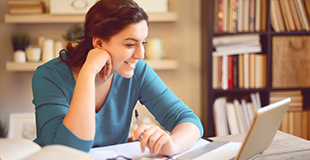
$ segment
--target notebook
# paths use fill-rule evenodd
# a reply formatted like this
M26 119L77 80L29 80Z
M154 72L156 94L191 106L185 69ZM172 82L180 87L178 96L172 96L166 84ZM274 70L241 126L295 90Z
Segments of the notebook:
M227 159L244 160L253 158L258 156L265 150L269 147L272 142L275 135L289 106L292 99L289 98L282 100L259 109L256 113L250 128L247 133L245 138L242 143L234 142L215 141L199 148L191 152L185 154L178 157L178 159L182 160L187 159L213 159L211 154L216 153L216 150L225 149L232 145L237 146L238 148L232 157ZM227 153L220 153L221 157L222 156ZM218 157L214 159L219 159Z

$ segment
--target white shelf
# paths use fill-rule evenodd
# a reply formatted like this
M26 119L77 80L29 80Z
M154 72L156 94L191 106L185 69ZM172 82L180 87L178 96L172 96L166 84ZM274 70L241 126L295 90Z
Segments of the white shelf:
M10 61L6 63L6 70L9 71L35 71L38 66L43 64L43 62L34 62L18 63ZM168 59L164 59L162 60L144 60L155 70L172 70L177 69L178 65L177 61L175 60Z
M4 22L7 23L17 24L34 23L83 23L85 19L85 15L53 15L46 13L42 14L5 14L4 18ZM166 13L148 13L150 23L151 22L173 22L177 21L178 17L176 13L174 12L168 12Z

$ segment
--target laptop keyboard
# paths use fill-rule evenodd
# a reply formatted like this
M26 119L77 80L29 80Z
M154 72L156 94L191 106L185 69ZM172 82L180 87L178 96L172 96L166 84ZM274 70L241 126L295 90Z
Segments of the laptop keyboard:
M194 159L197 160L226 160L233 159L237 154L242 144L243 143L235 142L229 142L203 155L196 158Z

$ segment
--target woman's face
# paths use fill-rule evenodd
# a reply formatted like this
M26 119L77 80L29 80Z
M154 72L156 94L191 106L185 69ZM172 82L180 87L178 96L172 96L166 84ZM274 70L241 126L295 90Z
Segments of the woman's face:
M112 58L112 72L115 72L121 76L125 78L130 78L133 76L135 67L137 62L142 59L144 59L145 50L144 47L148 33L148 27L147 22L144 20L138 23L131 24L117 34L111 37L111 39L104 45L104 49L108 51L110 54Z

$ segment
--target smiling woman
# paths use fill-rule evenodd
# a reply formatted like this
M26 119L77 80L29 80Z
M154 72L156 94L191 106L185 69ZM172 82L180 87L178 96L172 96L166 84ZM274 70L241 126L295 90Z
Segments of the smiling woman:
M74 47L69 43L66 49L60 52L60 56L38 67L33 77L33 102L36 107L37 137L35 141L42 146L52 144L61 144L73 147L88 152L92 147L105 146L127 142L132 113L137 101L146 106L156 119L170 134L160 128L141 124L134 133L133 140L140 139L142 152L147 147L152 154L171 155L183 151L193 145L203 134L203 129L199 118L178 98L170 90L147 63L143 60L148 33L148 16L133 0L99 0L87 13L84 28L84 39ZM142 133L144 138L139 138Z

